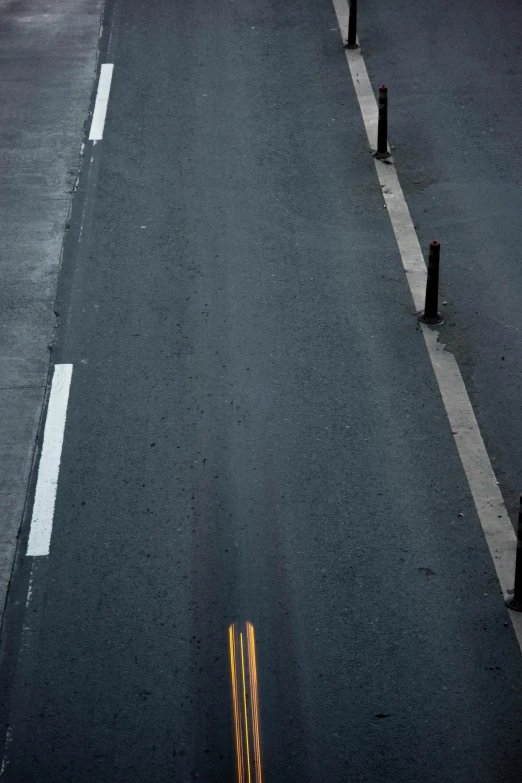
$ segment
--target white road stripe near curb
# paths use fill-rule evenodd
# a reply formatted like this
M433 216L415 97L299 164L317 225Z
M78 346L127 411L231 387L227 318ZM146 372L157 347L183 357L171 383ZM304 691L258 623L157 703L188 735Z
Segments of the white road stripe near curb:
M101 68L97 94L89 138L89 140L97 141L102 140L108 104L111 83L114 65L112 64L102 64Z
M438 332L422 324L423 334L457 447L502 591L505 598L508 590L513 588L516 550L516 537L479 429L465 385L455 358L438 339ZM374 158L377 173L415 306L418 311L423 310L427 274L424 258L392 158L388 164ZM376 149L378 119L378 107L361 51L346 49L345 53L371 148ZM349 7L346 0L333 0L343 42L347 39ZM522 615L505 609L511 617L519 644L522 651Z
M27 552L27 556L45 556L49 554L56 496L66 417L73 366L69 364L55 365L50 394L44 433L42 451L40 459L36 489Z

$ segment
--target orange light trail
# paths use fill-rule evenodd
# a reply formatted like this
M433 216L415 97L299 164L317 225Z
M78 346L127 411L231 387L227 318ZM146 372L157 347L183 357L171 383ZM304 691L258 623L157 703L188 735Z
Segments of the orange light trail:
M244 703L245 728L246 742L247 762L248 776L248 783L251 783L250 757L249 740L248 720L247 713L246 685L245 672L244 652L243 645L243 634L240 632L240 643L241 651L242 671L243 689Z
M230 662L231 666L232 682L232 694L234 711L236 746L236 750L238 773L238 783L243 783L244 779L243 768L243 752L241 730L241 725L239 703L239 696L237 686L235 651L235 634L234 627L232 624L229 629Z
M255 760L256 772L256 783L262 783L259 722L258 697L257 669L255 649L255 643L254 628L252 624L248 622L246 624L249 654L250 689L252 706L252 716Z
M238 783L262 783L262 776L258 684L254 628L251 622L245 622L246 633L239 630L236 623L229 626L229 636L231 676L238 777Z

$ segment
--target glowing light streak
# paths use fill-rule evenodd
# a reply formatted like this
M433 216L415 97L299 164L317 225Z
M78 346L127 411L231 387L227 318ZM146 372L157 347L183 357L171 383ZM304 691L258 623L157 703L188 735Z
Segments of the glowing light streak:
M260 737L259 694L254 627L252 623L245 622L245 632L240 631L236 622L229 626L229 645L236 752L237 760L238 783L262 783L261 742Z

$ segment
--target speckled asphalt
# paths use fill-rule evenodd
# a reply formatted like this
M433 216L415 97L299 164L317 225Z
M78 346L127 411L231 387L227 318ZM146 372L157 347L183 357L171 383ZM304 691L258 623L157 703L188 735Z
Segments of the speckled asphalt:
M256 629L263 769L265 781L517 783L522 776L522 657L510 625L422 338L376 175L330 2L323 0L191 0L108 0L101 54L115 65L103 142L86 149L57 294L58 326L51 361L74 365L50 558L31 561L20 551L3 628L1 707L7 733L2 780L18 783L97 783L236 780L227 637L229 623L250 620ZM374 86L387 79L390 89L390 138L423 243L437 237L443 244L445 298L458 350L478 367L483 348L482 335L466 322L470 296L492 271L471 248L464 264L459 228L471 233L471 201L489 202L477 174L467 172L464 128L444 105L447 92L459 92L460 67L480 67L452 38L466 11L449 2L438 4L458 15L439 47L432 41L430 58L452 49L453 67L445 75L412 40L435 11L433 3L402 3L399 10L368 0L360 10L360 34ZM514 206L515 164L499 169L485 141L471 145L486 182ZM507 415L506 388L491 380L474 382L486 423L489 407ZM411 94L423 80L424 68L440 105L437 122ZM490 23L485 2L459 4L476 18L467 35ZM491 207L479 226L484 234L504 224ZM522 16L513 2L495 6L504 19ZM468 264L478 271L468 290L461 282ZM507 277L487 294L501 299Z

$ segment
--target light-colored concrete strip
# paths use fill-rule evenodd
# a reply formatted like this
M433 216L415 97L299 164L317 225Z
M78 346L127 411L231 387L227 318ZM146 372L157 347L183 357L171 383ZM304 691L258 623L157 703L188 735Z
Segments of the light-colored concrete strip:
M1 518L12 521L12 525L0 525L0 595L5 596L16 547L18 528L23 514L27 489L27 481L32 464L36 433L38 429L44 392L43 388L26 388L0 389L0 465L9 465L9 471L0 473L0 494ZM13 475L17 477L23 477L26 481L10 481Z
M96 74L96 64L103 0L64 0L43 4L37 0L28 0L22 3L0 3L0 23L2 30L0 45L0 158L1 165L0 220L2 231L0 262L0 468L0 617L3 611L26 495L49 369L49 344L53 338L56 317L53 311L63 242L74 188L79 169L81 145Z

